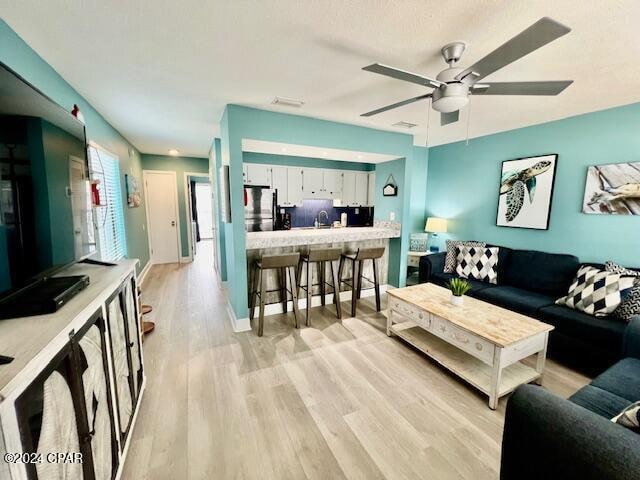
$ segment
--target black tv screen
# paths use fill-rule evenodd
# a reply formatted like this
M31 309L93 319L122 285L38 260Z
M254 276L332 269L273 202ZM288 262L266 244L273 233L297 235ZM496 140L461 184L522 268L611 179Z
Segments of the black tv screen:
M86 150L85 126L62 107L51 100L4 65L0 64L0 299L63 267L93 254L96 248Z

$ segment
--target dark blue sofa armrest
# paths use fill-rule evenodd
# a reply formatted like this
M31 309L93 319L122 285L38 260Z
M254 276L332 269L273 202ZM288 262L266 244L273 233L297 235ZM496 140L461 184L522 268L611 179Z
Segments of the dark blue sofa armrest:
M640 359L640 316L634 316L630 321L625 329L623 339L623 357L634 357Z
M431 274L436 273L442 273L444 269L445 258L446 256L446 252L442 252L434 254L425 255L420 258L419 269L419 282L424 283L428 282Z
M567 400L560 398L537 386L527 385L518 388L507 403L502 449L500 480L580 479L585 480L636 480L640 471L640 434L634 432Z

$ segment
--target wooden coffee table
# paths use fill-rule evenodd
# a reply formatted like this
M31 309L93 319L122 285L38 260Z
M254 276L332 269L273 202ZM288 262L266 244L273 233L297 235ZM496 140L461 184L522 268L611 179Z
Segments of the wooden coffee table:
M512 391L520 385L536 381L541 382L547 350L548 334L554 327L521 314L466 296L462 307L450 304L450 290L431 284L421 284L410 287L388 290L387 336L396 335L423 352L489 396L489 406L492 410L497 408L499 398ZM535 368L524 364L522 360L537 353Z

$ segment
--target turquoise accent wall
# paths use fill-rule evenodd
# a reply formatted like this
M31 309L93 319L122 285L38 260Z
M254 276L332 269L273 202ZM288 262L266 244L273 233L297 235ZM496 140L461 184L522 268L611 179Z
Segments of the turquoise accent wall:
M225 238L225 225L222 220L222 216L220 212L221 196L220 179L219 174L222 163L221 150L221 138L215 138L210 149L209 160L210 170L216 201L216 205L218 212L216 216L217 220L217 234L215 239L217 248L219 269L220 277L223 282L227 281L226 251Z
M427 198L427 214L448 218L451 237L462 239L476 239L511 247L574 254L584 261L602 262L611 259L630 266L639 266L640 230L640 216L592 215L581 213L587 169L591 165L613 163L636 162L640 159L640 103L595 112L470 140L468 147L461 142L431 148L429 152L429 164ZM549 230L545 231L500 227L495 225L502 160L553 153L559 154Z
M352 162L331 160L319 158L290 156L249 152L243 152L243 161L246 163L281 165L311 168L322 168L343 170L366 171L374 171L374 164Z
M149 258L147 235L145 229L146 217L144 208L126 209L126 190L124 180L124 173L130 174L141 180L140 153L114 128L44 60L23 41L4 21L0 19L0 61L6 65L67 110L71 111L73 105L77 104L85 117L87 137L119 157L120 165L125 222L127 238L127 251L129 256L140 260L140 269L145 266Z
M187 213L185 199L185 189L184 185L186 172L193 173L202 173L208 175L209 165L208 158L185 157L161 155L142 154L142 170L160 170L176 172L176 177L178 201L178 206L181 246L181 255L186 258L189 254L188 241L188 236L191 228L190 223L187 218Z
M244 224L242 165L243 160L242 139L251 139L386 154L405 159L404 180L406 186L412 183L409 179L415 164L414 157L413 138L409 135L372 129L311 118L261 110L235 105L228 105L221 120L221 152L222 164L229 165L232 218L232 223L225 225L225 246L230 302L238 319L248 317L247 298L247 279ZM389 276L389 283L402 286L406 280L406 252L408 248L409 225L411 221L409 215L410 188L402 188L401 193L402 212L397 220L405 225L400 239L392 240L392 244L397 242L399 247L392 247L393 256L390 261L399 265L395 276ZM376 194L376 201L381 193L381 189ZM379 218L377 207L374 215Z

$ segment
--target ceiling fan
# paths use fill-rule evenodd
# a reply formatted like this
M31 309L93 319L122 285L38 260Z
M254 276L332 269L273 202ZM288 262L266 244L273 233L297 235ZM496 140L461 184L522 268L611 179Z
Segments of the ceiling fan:
M362 68L364 70L435 89L432 92L405 100L362 114L363 118L371 116L425 99L431 98L431 105L436 111L441 112L441 126L456 122L459 118L459 109L468 104L470 95L557 95L571 84L574 80L554 81L501 82L478 83L481 79L558 38L568 33L571 29L548 17L544 17L471 66L465 69L456 66L466 48L463 42L456 42L445 45L440 52L449 67L439 73L435 79L377 63Z

